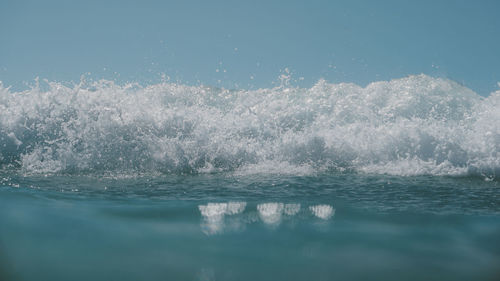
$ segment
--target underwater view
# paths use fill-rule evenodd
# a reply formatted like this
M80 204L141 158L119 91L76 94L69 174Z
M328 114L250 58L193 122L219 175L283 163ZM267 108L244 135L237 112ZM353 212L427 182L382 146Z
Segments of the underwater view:
M465 35L490 37L500 30L499 20L487 17L499 5L487 0L480 5L440 1L424 21L411 4L348 2L280 3L260 4L198 3L192 15L188 4L124 1L123 7L105 2L90 22L85 15L98 6L95 2L67 4L51 0L43 5L28 1L25 7L10 1L0 4L3 28L8 36L0 51L0 280L465 280L498 280L500 276L500 89L500 56L482 45L455 44ZM465 11L476 18L477 33L460 28ZM420 46L413 56L395 52L411 30L407 47ZM151 38L173 42L168 52L158 52ZM278 36L265 33L276 28L269 20L285 21ZM381 27L389 35L371 39L372 29ZM421 20L410 24L392 12ZM36 47L21 43L28 38L39 40ZM64 31L68 26L79 31L79 36ZM260 20L249 19L244 11L260 16ZM455 54L444 41L463 51ZM199 66L212 58L208 71ZM289 44L300 34L307 40ZM436 31L446 31L442 43ZM340 38L317 31L330 30ZM261 41L244 41L262 35ZM241 26L251 22L256 25L246 29ZM125 45L120 36L131 36ZM326 35L331 44L320 44Z

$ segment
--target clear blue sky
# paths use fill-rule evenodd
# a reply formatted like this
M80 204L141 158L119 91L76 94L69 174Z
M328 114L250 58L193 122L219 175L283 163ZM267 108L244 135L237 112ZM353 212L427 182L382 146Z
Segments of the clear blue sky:
M0 79L6 85L20 86L25 81L32 81L36 77L59 81L79 81L81 75L90 71L91 77L146 83L158 82L161 72L182 83L244 88L273 86L282 69L289 68L300 86L310 86L322 77L331 82L353 82L363 85L372 81L385 80L420 73L449 78L460 82L484 95L499 88L497 84L500 79L500 1L445 1L441 0L399 1L269 1L94 1L49 0L43 1L1 0L0 8Z

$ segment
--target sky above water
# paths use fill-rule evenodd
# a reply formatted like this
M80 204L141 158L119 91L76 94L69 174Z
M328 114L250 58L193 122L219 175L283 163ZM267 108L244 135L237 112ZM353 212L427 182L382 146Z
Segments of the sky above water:
M78 82L82 75L94 79L109 79L121 82L155 83L164 80L195 85L201 84L229 88L256 88L277 86L280 75L291 75L291 85L309 87L322 78L330 82L352 82L362 85L375 81L386 80L422 73L437 77L446 77L461 83L485 96L499 88L500 74L500 1L446 1L442 0L400 1L206 1L93 1L57 1L1 0L0 6L0 79L6 87L23 88L37 77L53 81Z

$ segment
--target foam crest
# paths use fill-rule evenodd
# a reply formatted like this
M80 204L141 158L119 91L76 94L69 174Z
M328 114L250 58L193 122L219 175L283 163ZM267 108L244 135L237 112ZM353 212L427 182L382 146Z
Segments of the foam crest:
M299 175L344 170L401 175L479 175L494 179L500 172L500 90L483 99L472 91L450 80L419 75L388 81L374 82L365 87L345 83L331 84L321 80L309 89L282 86L274 88L253 90L230 90L200 86L189 86L170 83L162 83L144 87L134 84L118 85L110 81L86 82L71 86L48 81L48 90L43 90L38 86L23 92L14 92L0 84L0 165L5 169L17 169L25 173L70 173L85 174L114 173L198 173L231 172L239 174L278 173Z

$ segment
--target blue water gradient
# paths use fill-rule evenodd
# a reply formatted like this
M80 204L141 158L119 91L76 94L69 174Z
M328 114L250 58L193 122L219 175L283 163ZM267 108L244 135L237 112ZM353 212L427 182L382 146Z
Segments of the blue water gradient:
M336 278L347 280L369 279L374 280L495 280L499 276L500 246L498 239L500 232L498 183L471 178L376 176L342 173L310 177L282 176L232 176L216 175L149 177L127 179L62 176L36 177L12 176L4 178L0 192L0 255L2 280L138 280L329 280Z

